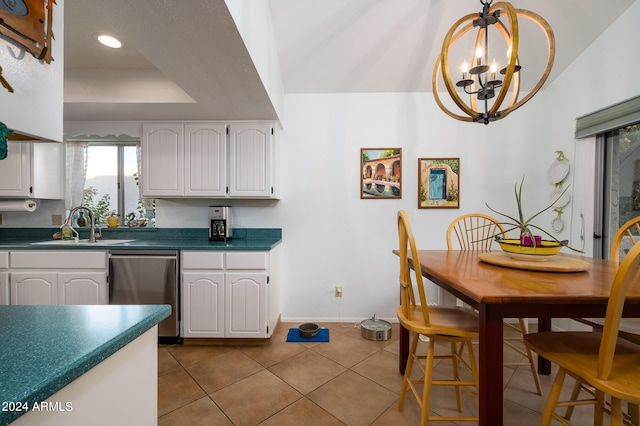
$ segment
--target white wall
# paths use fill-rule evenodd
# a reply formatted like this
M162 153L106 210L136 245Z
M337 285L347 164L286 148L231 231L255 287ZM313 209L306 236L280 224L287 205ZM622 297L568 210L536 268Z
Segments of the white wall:
M550 133L559 146L574 159L574 170L571 176L574 185L572 208L566 221L571 223L571 240L579 241L584 228L585 239L585 251L591 255L593 244L593 205L595 162L595 137L575 141L575 118L630 98L640 95L640 80L637 76L640 65L640 58L635 54L638 37L637 23L640 18L640 1L635 1L618 20L617 20L545 90L549 112ZM580 217L581 213L585 217L584 227Z
M4 76L14 89L12 94L0 86L0 120L6 124L9 128L22 133L44 139L61 142L63 129L63 95L64 53L64 1L58 1L53 8L53 27L52 31L55 37L52 41L52 49L53 61L49 64L43 61L39 61L24 49L12 44L3 38L0 41L0 64Z
M58 200L41 200L37 208L34 212L0 212L3 217L3 223L0 227L5 228L29 228L52 227L52 215L61 215L65 218L65 210L64 201Z
M224 0L240 33L279 118L281 123L283 119L283 85L276 42L271 20L271 15L269 11L269 2L261 0Z
M535 118L543 114L543 96L539 96L504 121L488 125L456 122L439 110L430 93L408 94L289 95L285 97L285 118L288 125L281 135L282 199L274 209L259 218L260 223L270 219L284 225L283 267L284 283L283 317L294 320L334 318L339 315L344 319L360 320L376 314L383 318L395 319L398 289L398 259L391 252L397 245L396 213L400 209L407 210L412 221L418 245L423 248L446 248L445 231L451 220L462 214L475 211L490 212L483 203L488 202L497 209L514 213L513 185L525 176L526 208L535 209L539 204L536 199L546 199L553 187L546 182L546 171L554 156L554 149ZM417 209L417 159L423 157L460 157L460 209ZM402 148L402 200L360 199L360 148ZM343 300L333 298L335 285L344 286ZM238 211L237 220L242 221L242 211Z

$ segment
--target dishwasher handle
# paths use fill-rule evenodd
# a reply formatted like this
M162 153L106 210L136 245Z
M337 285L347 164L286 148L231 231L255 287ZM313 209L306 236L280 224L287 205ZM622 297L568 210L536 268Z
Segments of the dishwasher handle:
M177 255L132 255L116 254L112 254L108 257L111 259L177 259Z

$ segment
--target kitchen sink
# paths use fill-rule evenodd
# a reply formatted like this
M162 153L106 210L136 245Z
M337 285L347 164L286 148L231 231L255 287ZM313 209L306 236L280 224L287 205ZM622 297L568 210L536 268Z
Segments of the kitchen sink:
M81 239L77 241L73 240L52 240L30 243L33 245L52 245L71 246L94 245L111 245L136 241L131 239L97 239L95 243L90 242L89 239Z

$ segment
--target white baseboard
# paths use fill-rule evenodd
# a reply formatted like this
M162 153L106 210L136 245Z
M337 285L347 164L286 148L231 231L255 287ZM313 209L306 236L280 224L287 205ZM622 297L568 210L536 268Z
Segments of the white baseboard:
M356 318L338 318L332 317L318 318L286 317L282 317L280 322L287 323L304 323L308 322L317 323L338 323L347 324L351 323L359 325L362 321L370 318L371 317L363 318L364 317ZM386 317L378 317L377 315L376 319L384 320L391 323L398 323L397 317L388 318Z

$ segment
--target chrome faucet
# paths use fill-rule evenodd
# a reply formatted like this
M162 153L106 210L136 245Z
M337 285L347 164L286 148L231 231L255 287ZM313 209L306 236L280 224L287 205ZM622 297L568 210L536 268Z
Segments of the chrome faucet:
M89 207L83 206L78 206L71 209L68 217L66 221L62 227L69 227L75 233L77 239L77 233L72 225L72 220L75 213L79 210L84 210L88 213L91 225L90 230L89 243L96 243L95 224L95 216L93 211Z

